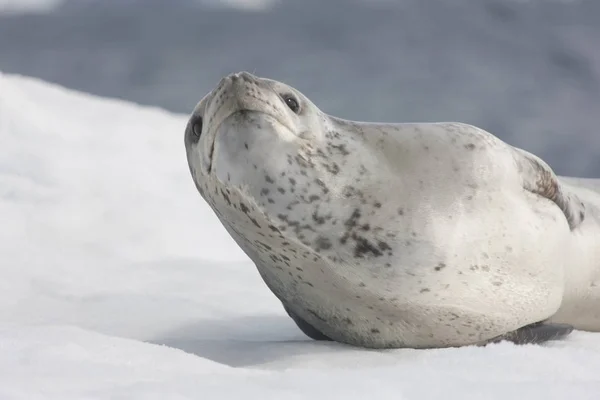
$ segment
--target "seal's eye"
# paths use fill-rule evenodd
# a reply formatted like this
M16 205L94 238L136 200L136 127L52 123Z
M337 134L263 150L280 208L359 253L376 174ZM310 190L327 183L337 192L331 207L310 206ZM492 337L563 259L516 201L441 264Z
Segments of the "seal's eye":
M194 116L191 122L192 124L192 130L195 136L199 138L201 136L203 124L203 118L199 116Z
M297 100L291 95L290 94L286 94L282 96L286 104L294 113L298 113L299 109L299 105Z

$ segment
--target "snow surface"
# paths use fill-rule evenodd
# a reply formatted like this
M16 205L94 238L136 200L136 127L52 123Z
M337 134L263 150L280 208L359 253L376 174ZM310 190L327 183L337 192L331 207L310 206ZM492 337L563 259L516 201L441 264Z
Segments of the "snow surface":
M363 399L592 399L600 398L600 334L576 332L567 340L539 346L519 346L503 343L481 348L373 351L308 340L295 326L260 279L253 265L233 242L195 190L187 168L183 140L186 117L157 109L78 93L30 78L0 74L0 393L0 399Z
M41 13L45 13L53 11L61 5L65 3L66 0L0 0L0 14Z
M106 0L86 0L86 2L79 0L0 0L0 14L15 14L34 13L38 14L49 13L55 10L59 7L67 3L78 4L106 3ZM279 0L187 0L192 4L196 3L203 6L216 7L222 7L236 9L242 11L264 11L274 6Z
M237 9L241 11L264 11L269 9L274 6L277 2L282 0L190 0L203 5L214 7L224 7L228 8Z

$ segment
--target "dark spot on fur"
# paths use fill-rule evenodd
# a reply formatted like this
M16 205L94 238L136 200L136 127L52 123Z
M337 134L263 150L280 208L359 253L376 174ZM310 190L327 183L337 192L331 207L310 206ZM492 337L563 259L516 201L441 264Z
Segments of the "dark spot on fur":
M256 241L257 244L261 246L267 250L272 250L271 246L268 245L260 241Z
M379 240L377 244L379 249L383 251L390 250L391 250L391 248L387 243Z
M228 195L221 189L222 190L220 190L223 197L229 206L233 205L232 204Z
M430 292L430 289L428 288L424 288L420 290L420 293L423 293Z
M277 189L279 193L283 194L285 193L285 189L280 187Z
M476 147L473 143L469 143L464 146L466 150L471 150L471 151L475 149Z
M381 208L382 204L380 202L376 202L375 204L374 202L374 207L377 208Z
M353 234L353 238L356 242L356 245L354 249L354 256L357 258L363 258L366 254L370 253L375 256L379 257L383 254L380 250L363 237L358 236Z
M372 328L371 331L371 333L378 334L381 332L377 329L375 328Z
M256 221L257 220L251 217L249 217L250 220L256 227L261 228L260 224Z
M362 216L361 215L360 210L357 208L356 207L353 211L352 215L346 220L345 225L350 228L356 227L358 219Z
M346 186L343 188L342 195L347 198L348 198L352 197L355 193L356 191L354 187L352 186Z
M331 145L331 147L338 150L341 154L345 156L350 154L347 150L345 144L341 144L339 145Z
M268 175L265 175L265 179L267 182L272 184L273 182L274 184L274 180Z
M312 215L312 218L314 222L320 225L321 225L325 223L325 219L323 216L319 216L317 213L317 211L314 211Z
M316 180L315 178L315 183L320 186L324 194L327 194L329 191L325 184L322 180L317 178Z
M337 163L333 162L330 164L322 164L325 169L330 173L334 175L336 175L339 173L340 169Z
M326 250L331 248L332 244L329 238L321 236L320 236L316 239L315 243L318 249Z
M269 194L269 189L265 188L263 188L260 193L260 195L264 196L268 194Z
M435 267L434 268L435 271L439 271L445 268L446 266L446 264L444 263L440 263Z
M346 244L347 241L349 237L349 234L347 233L343 235L340 239L340 243L342 244Z

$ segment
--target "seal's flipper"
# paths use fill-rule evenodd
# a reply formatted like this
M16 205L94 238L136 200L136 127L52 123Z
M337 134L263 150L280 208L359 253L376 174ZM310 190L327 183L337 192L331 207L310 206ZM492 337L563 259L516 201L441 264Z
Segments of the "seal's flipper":
M576 228L585 220L585 207L581 201L576 195L572 193L560 183L557 176L547 164L539 158L521 149L515 148L514 157L521 175L524 189L548 199L556 204L561 210L565 216L571 230Z
M284 305L284 309L293 320L302 332L314 340L323 341L333 341L331 339L316 329L311 325L295 314L291 311Z
M540 344L552 340L559 340L564 338L570 334L573 330L573 326L566 324L538 322L534 324L528 325L488 341L486 344L491 343L495 343L505 341L520 345L525 344Z

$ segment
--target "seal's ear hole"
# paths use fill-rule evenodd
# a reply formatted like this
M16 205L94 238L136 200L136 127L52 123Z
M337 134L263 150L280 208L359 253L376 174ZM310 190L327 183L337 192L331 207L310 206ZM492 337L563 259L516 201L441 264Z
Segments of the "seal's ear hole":
M203 124L203 120L201 116L194 116L192 119L191 124L192 126L192 130L195 136L199 138L201 136Z
M299 104L297 100L293 95L289 94L283 94L281 97L289 108L295 113L298 114L300 108Z

